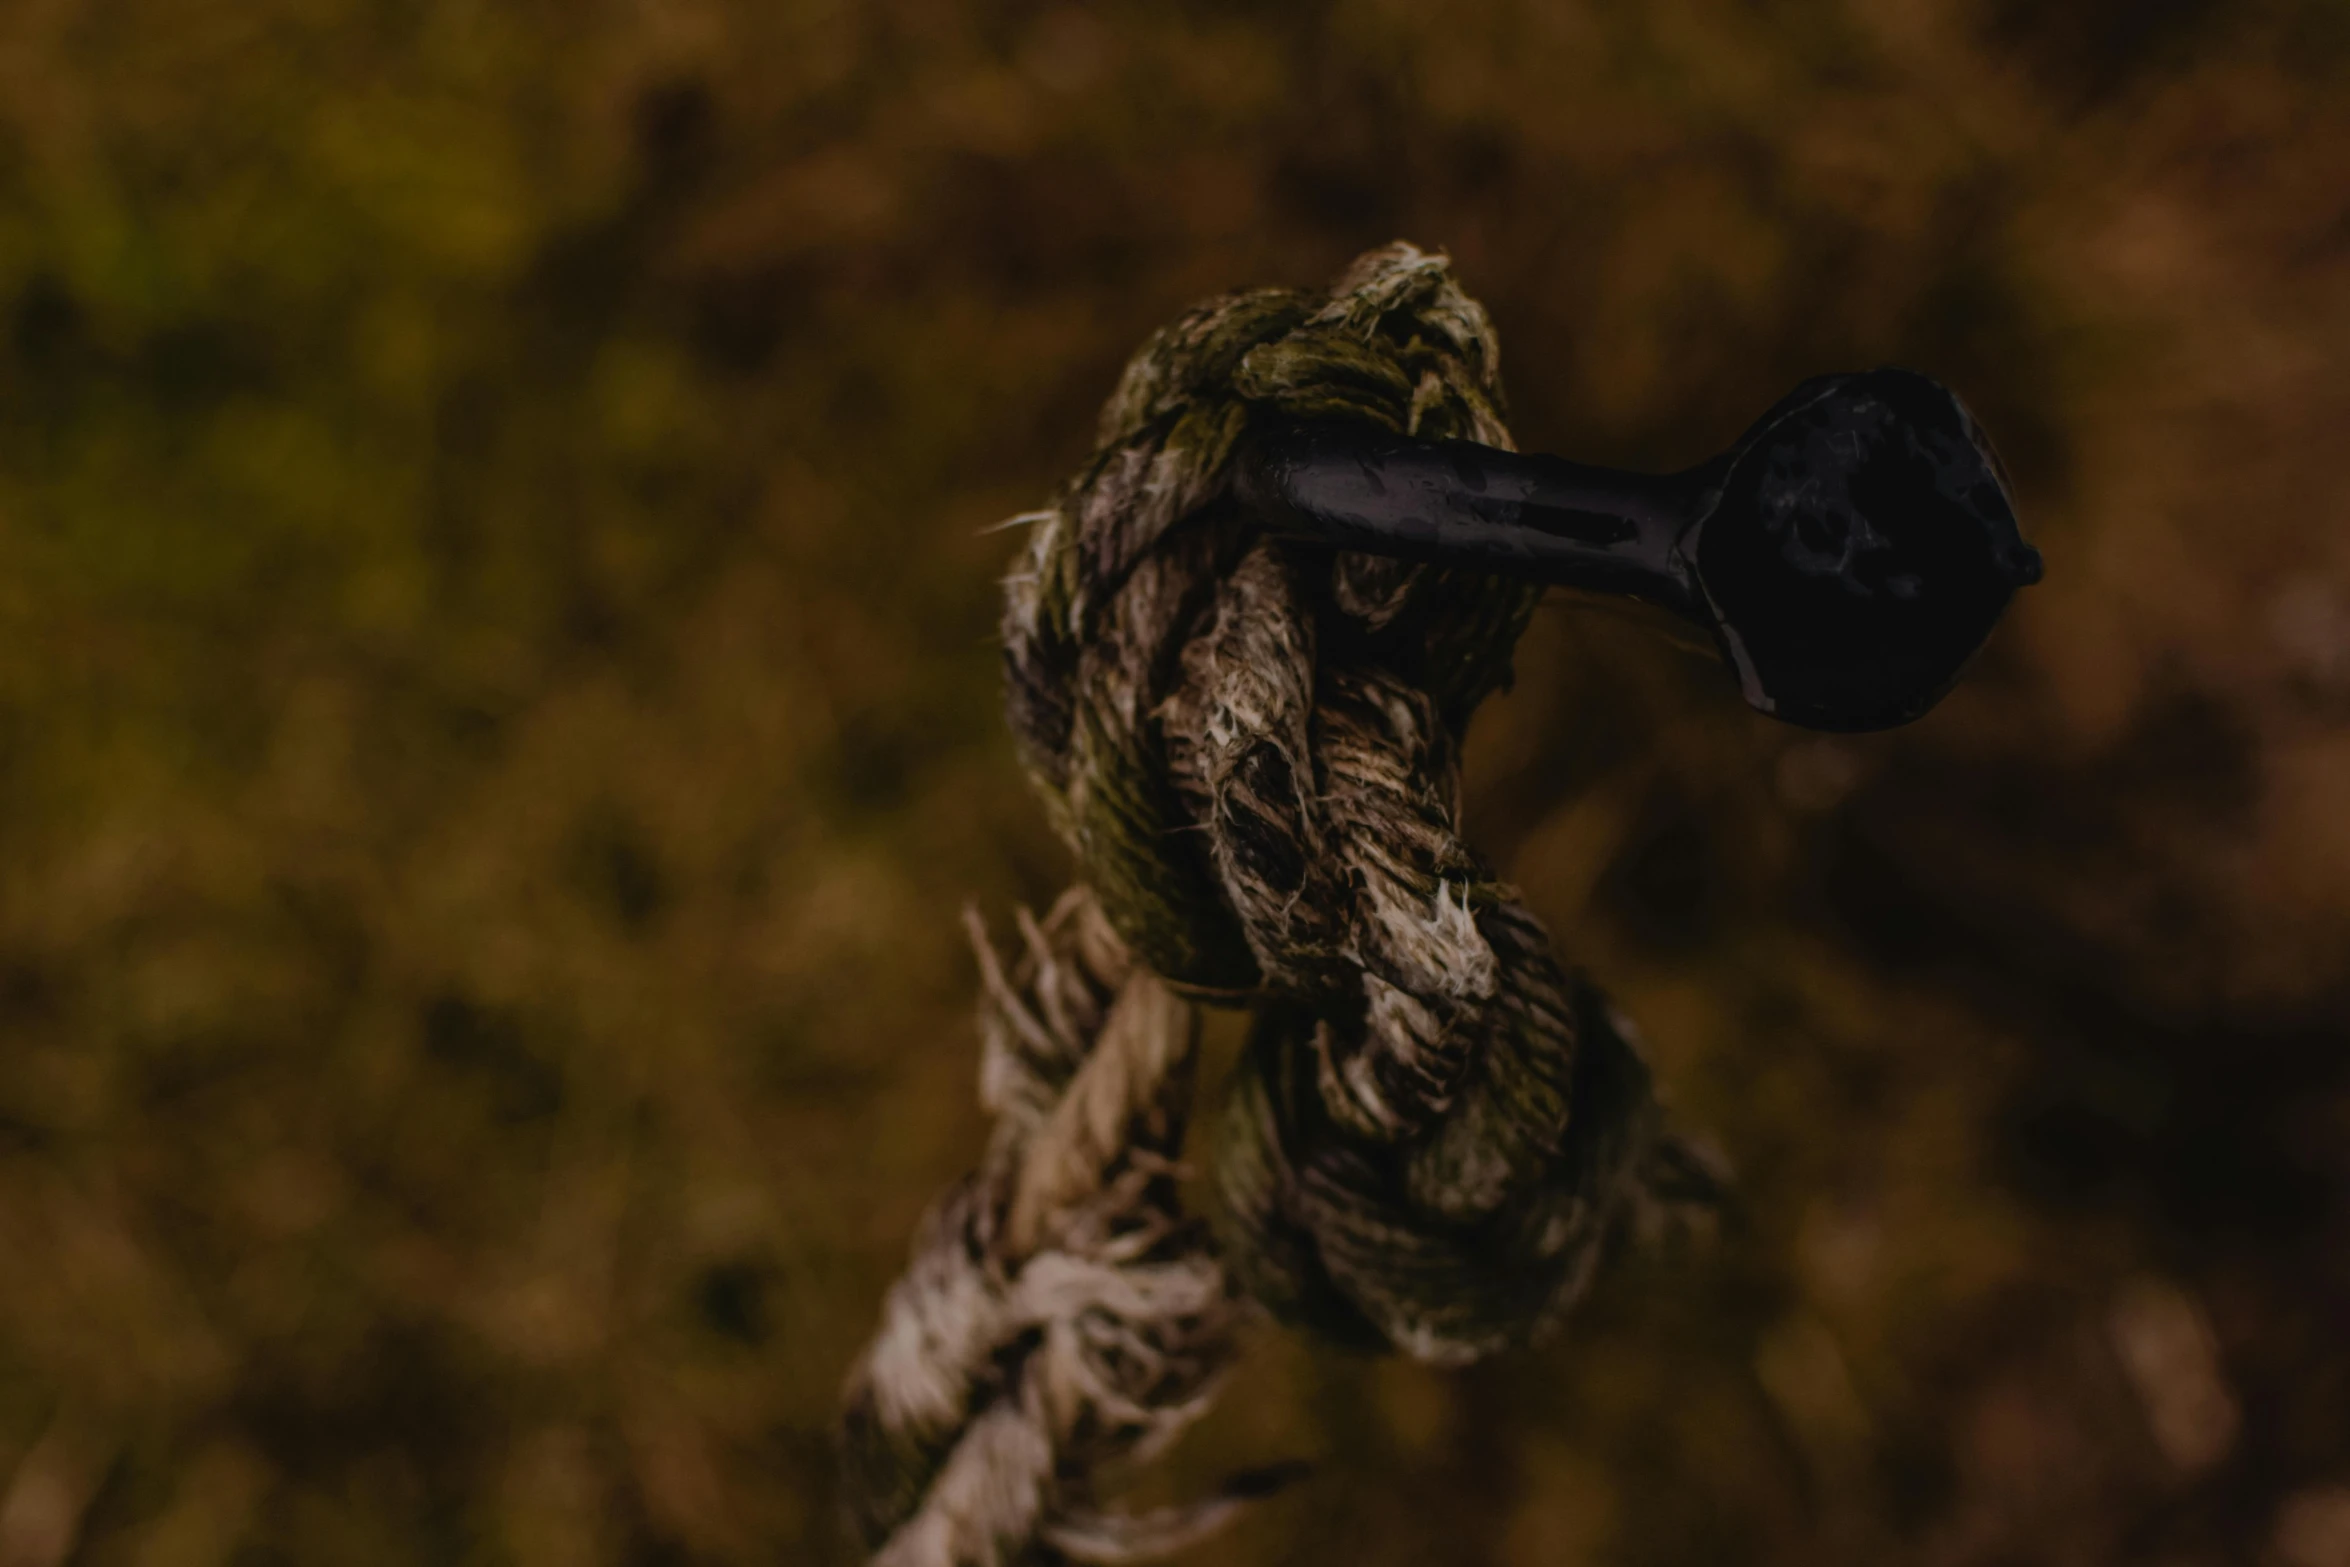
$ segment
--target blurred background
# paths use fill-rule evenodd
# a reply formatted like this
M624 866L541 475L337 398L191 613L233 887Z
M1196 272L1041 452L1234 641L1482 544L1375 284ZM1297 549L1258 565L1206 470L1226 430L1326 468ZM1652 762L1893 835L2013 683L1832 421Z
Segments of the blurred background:
M1311 284L1393 237L1447 250L1499 325L1520 443L1616 465L1674 467L1714 451L1802 375L1896 361L1954 383L2000 441L2047 565L1967 684L1925 723L1881 738L1820 739L1750 716L1723 674L1598 617L1547 608L1471 739L1470 831L1647 1032L1668 1095L1740 1169L1745 1222L1713 1250L1615 1269L1552 1349L1450 1376L1259 1334L1221 1407L1143 1493L1183 1495L1238 1465L1307 1456L1320 1470L1195 1558L1237 1564L2350 1563L2350 154L2350 10L2338 0L1520 0L1084 6L1004 0L239 0L13 0L0 10L0 1564L848 1563L827 1436L838 1387L926 1201L976 1156L972 966L957 911L1049 902L1069 868L1017 774L996 706L997 519L1036 504L1080 457L1123 357L1190 300L1238 285Z

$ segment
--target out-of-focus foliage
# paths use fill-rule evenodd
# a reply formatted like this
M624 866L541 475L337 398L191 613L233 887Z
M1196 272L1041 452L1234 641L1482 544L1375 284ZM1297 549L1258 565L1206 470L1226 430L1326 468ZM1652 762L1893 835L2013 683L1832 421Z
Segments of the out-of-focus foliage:
M2350 15L2337 0L1308 3L1131 7L969 3L14 0L0 11L0 1562L58 1564L842 1562L826 1435L838 1384L924 1202L978 1151L960 901L1047 900L1067 870L1017 779L994 703L995 519L1034 503L1080 453L1121 358L1174 309L1226 286L1316 280L1391 237L1446 248L1500 326L1522 443L1614 463L1672 466L1715 448L1802 374L1899 361L1954 382L2001 441L2048 566L1968 685L1911 732L1824 741L1750 717L1719 673L1572 607L1547 610L1472 746L1471 828L1648 1032L1667 1089L1742 1170L1743 1222L1713 1253L1619 1269L1550 1352L1450 1377L1265 1336L1159 1491L1299 1453L1322 1470L1201 1558L1244 1564L2350 1561L2350 279Z

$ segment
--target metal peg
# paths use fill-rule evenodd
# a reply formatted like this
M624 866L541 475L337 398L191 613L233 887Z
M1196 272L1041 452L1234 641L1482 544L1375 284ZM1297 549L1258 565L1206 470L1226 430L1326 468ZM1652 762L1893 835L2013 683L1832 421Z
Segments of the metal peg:
M1945 694L2020 588L2040 580L2041 556L2021 538L2004 473L1982 432L1952 391L1926 376L1891 368L1806 380L1760 419L1727 451L1679 474L1637 474L1457 441L1419 442L1353 424L1292 424L1259 433L1242 456L1235 477L1239 495L1275 534L1358 551L1516 575L1656 604L1706 629L1757 710L1814 729L1863 732L1919 718Z

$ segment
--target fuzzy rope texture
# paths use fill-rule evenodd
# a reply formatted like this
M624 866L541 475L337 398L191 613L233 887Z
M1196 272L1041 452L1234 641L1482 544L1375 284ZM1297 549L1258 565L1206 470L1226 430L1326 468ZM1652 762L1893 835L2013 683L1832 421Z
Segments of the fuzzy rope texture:
M927 1214L908 1269L886 1298L881 1327L851 1376L841 1433L851 1519L879 1567L958 1567L1030 1561L1122 1562L1161 1555L1208 1533L1267 1477L1241 1475L1219 1496L1194 1506L1134 1516L1100 1509L1089 1480L1099 1469L1150 1457L1202 1413L1231 1354L1235 1303L1206 1233L1179 1211L1174 1158L1184 1136L1196 1039L1194 1010L1130 957L1083 889L1072 889L1043 923L1021 913L1022 954L1008 969L973 918L983 978L981 1100L996 1120L986 1159Z
M1126 966L1088 972L1093 1002L1075 1007L1032 942L1019 978L987 977L988 1094L999 1125L988 1165L935 1212L851 1391L851 1491L879 1560L912 1564L1078 1559L1104 1525L1058 1523L1089 1502L1095 1471L1155 1446L1198 1411L1229 1348L1228 1284L1287 1320L1340 1341L1452 1365L1540 1340L1577 1296L1614 1238L1712 1201L1712 1167L1665 1128L1628 1026L1553 955L1543 929L1459 836L1459 749L1471 713L1509 679L1511 654L1541 590L1512 580L1270 540L1230 493L1231 462L1252 429L1280 419L1355 420L1412 436L1508 446L1493 329L1441 258L1399 243L1360 257L1329 291L1255 290L1199 305L1146 343L1103 412L1097 451L1032 528L1006 592L1007 709L1023 762L1080 865L1085 928ZM1122 1129L1099 1093L1072 1110L1086 1072L1137 1047L1100 1018L1120 985L1251 1007L1255 1025L1215 1129L1216 1240L1183 1227L1163 1171L1180 1147L1179 1114L1145 1110L1134 1084L1189 1082L1189 1047L1156 1074L1128 1065ZM1051 1162L1074 1213L1128 1181L1127 1233L1151 1237L1136 1262L1087 1230L1064 1228L1043 1252L1018 1218L1032 1161ZM1106 1376L1082 1383L1004 1351L1020 1334L1049 1349L1058 1333L1139 1336L1164 1346L1155 1392ZM1004 1060L1040 1061L1006 1008L1041 983L1061 997L1055 1061L1007 1098ZM1121 1276L1172 1266L1183 1285L1032 1301L1031 1275L1079 1263ZM973 1534L974 1503L953 1488L962 1467L1040 1478ZM1113 1548L1139 1555L1221 1515L1222 1498L1155 1538L1138 1525ZM1072 1120L1091 1127L1084 1157L1065 1156L1044 1130ZM981 1457L992 1420L1027 1444L1015 1461Z

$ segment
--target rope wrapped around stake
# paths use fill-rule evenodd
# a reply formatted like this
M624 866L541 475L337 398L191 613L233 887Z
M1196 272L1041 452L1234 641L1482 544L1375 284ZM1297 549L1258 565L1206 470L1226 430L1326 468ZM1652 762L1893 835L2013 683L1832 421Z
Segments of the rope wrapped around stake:
M1230 1339L1222 1277L1287 1320L1343 1342L1453 1365L1538 1340L1559 1321L1617 1235L1710 1203L1720 1189L1712 1166L1666 1130L1627 1025L1553 956L1545 931L1459 836L1459 749L1471 713L1500 687L1541 590L1524 580L1276 541L1235 497L1230 472L1250 429L1303 418L1508 448L1494 331L1441 258L1399 243L1360 257L1329 291L1255 290L1199 305L1146 343L1103 412L1097 452L1032 528L1006 592L1007 709L1023 762L1077 858L1084 887L1007 978L986 958L987 1099L1000 1118L987 1165L934 1212L852 1389L848 1436L853 1506L883 1562L973 1564L1085 1556L1063 1512L1101 1463L1153 1447L1197 1412ZM1129 1050L1112 1025L1136 986L1176 1008L1178 993L1254 1009L1252 1037L1215 1127L1216 1244L1184 1227L1163 1171L1180 1144L1180 1111L1130 1095L1120 1145L1085 1075ZM1072 1315L1047 1321L1028 1276L1081 1255L1121 1269L1088 1230L1065 1229L1041 1252L1023 1211L1092 1212L1111 1192L1169 1286L1147 1305L1131 1290L1052 1301ZM1154 1390L1046 1407L1055 1361L1003 1370L1005 1333L1051 1345L1138 1332L1161 1346ZM1015 1461L978 1457L1001 1427L1029 1442ZM1170 1097L1192 1069L1187 1045L1156 1078ZM995 1490L983 1509L963 1475L985 1469ZM1024 1199L1031 1182L1070 1196Z

